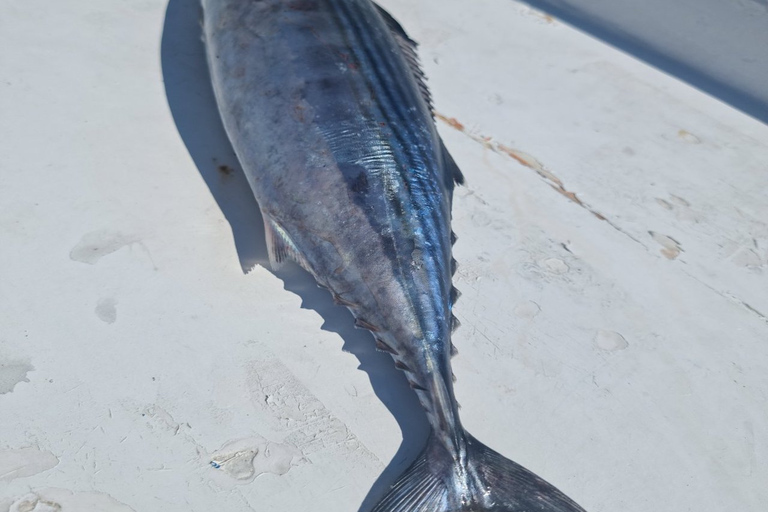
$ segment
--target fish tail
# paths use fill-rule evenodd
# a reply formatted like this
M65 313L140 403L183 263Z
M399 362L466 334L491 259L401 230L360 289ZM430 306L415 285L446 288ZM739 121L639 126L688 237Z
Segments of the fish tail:
M373 512L479 512L483 511L502 512L586 512L582 508L553 486L526 469L489 448L465 432L465 456L457 458L449 454L433 433L419 457L399 478L380 502L374 507Z

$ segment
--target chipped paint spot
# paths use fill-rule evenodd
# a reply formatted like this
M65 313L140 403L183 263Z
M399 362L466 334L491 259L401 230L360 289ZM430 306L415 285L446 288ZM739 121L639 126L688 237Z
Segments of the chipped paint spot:
M175 435L179 433L181 426L178 422L176 422L171 414L162 407L156 404L153 404L143 410L142 415L151 420L150 426L155 427L163 428L170 431Z
M618 332L607 330L597 330L594 341L597 347L603 350L611 352L625 349L629 346L627 340Z
M550 14L531 8L525 9L525 13L534 18L546 24L555 24L555 19Z
M731 259L733 263L739 266L747 268L756 269L763 266L764 263L756 251L751 248L741 247L734 254Z
M690 207L691 205L687 200L679 196L672 194L670 194L670 198L672 202L676 203L677 205L686 207Z
M652 231L648 231L649 235L658 243L664 247L659 251L668 259L673 260L677 258L682 251L681 245L676 240L669 236Z
M102 298L99 299L95 308L94 312L99 319L106 323L111 324L115 322L117 316L116 307L117 301L113 298Z
M667 210L674 213L675 218L682 221L698 223L702 220L702 216L691 208L689 202L683 198L672 194L670 194L668 200L660 198L655 198L657 203Z
M291 468L307 461L299 449L291 445L271 442L259 436L229 442L210 456L210 466L214 469L218 470L239 483L246 483L252 481L261 474L268 473L279 475L285 475Z
M553 274L560 275L567 273L570 269L568 265L560 259L556 258L551 258L544 260L540 265L549 272Z
M30 382L26 375L35 369L33 365L27 361L12 361L10 362L0 363L0 395L12 392L17 384L23 382Z
M5 450L0 450L0 480L12 480L18 478L29 477L46 471L58 465L59 460L52 452L45 450L41 450L39 447L32 446L24 448Z
M45 488L39 490L35 490L23 496L17 498L10 504L9 512L69 512L93 511L106 512L136 512L132 508L116 500L107 494L96 492L74 492L66 489L54 488Z
M124 247L138 242L139 238L124 235L119 233L101 230L85 234L80 241L70 252L70 259L80 262L92 265L96 264L101 258L115 252Z
M513 311L515 315L521 318L532 318L536 316L540 313L541 309L539 305L535 302L531 301L525 301L520 303L515 307Z
M684 129L678 130L678 135L683 141L694 144L700 144L701 140L698 137Z

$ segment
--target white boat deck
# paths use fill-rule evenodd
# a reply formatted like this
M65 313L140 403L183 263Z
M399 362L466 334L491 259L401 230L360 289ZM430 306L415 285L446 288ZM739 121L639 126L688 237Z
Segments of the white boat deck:
M276 275L266 267L261 219L217 118L199 37L197 3L184 0L115 2L25 0L0 4L0 397L0 511L352 512L368 506L419 451L427 431L416 400L388 356L375 352L369 333L353 329L350 315L295 268ZM768 126L678 80L524 4L509 0L382 0L417 41L440 116L439 129L468 181L454 199L459 320L454 365L464 424L476 437L555 484L590 512L763 512L768 496Z

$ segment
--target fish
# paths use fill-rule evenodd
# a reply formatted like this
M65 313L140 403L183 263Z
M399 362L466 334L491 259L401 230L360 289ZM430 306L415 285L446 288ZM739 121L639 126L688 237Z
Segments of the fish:
M222 122L262 213L270 263L275 269L288 260L299 264L340 304L351 310L356 326L372 332L376 348L391 355L395 366L403 371L427 416L431 432L423 450L374 507L373 512L585 512L581 507L543 479L484 445L463 429L453 386L451 358L456 351L450 337L459 324L452 311L459 294L451 282L457 266L451 251L456 238L450 224L454 188L464 177L437 132L431 98L418 60L416 44L390 14L369 0L202 0L204 41L213 88Z

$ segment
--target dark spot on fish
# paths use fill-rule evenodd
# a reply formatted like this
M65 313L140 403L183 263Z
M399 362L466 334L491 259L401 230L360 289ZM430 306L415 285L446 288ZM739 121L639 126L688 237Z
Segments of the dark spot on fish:
M393 237L391 236L382 236L381 240L382 248L385 254L391 257L395 256L397 254L396 247Z
M302 123L306 122L305 121L305 117L304 112L305 108L302 104L298 104L294 106L294 118L298 121Z
M336 87L338 81L328 77L324 77L318 80L317 80L316 84L319 90L324 91L328 91Z
M351 56L347 53L343 52L339 52L339 55L349 70L358 70L359 66L358 62Z
M293 0L287 4L288 8L292 10L299 11L311 11L318 10L318 2L315 0Z
M217 167L218 171L224 175L227 176L231 175L234 171L231 167L222 164Z
M366 173L364 171L359 173L355 179L351 181L350 185L350 189L355 193L364 194L368 193L369 189L369 185Z

